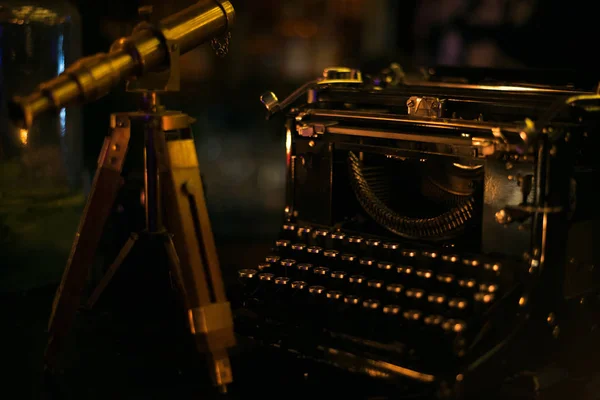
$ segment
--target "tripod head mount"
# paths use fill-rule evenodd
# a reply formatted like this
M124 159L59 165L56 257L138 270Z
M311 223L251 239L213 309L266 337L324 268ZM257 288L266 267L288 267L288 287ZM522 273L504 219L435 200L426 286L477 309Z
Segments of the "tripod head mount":
M129 80L128 91L172 92L179 90L179 56L210 40L213 47L219 56L224 56L227 52L231 29L235 19L235 11L229 0L200 0L195 4L154 24L147 21L140 23L134 30L131 36L119 39L113 43L108 53L101 53L78 60L56 78L41 84L37 90L30 95L15 98L8 105L10 118L18 128L28 129L39 114L52 111L57 112L63 108L96 100L108 94L110 90L124 80Z

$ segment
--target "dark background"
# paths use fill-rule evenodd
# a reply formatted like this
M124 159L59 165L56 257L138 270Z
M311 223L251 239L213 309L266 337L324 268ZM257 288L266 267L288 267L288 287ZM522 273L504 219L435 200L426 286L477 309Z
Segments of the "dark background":
M225 274L258 261L279 230L284 204L284 135L281 120L267 121L258 97L266 90L273 90L281 99L305 81L319 76L323 68L338 65L376 70L395 60L411 73L423 66L442 64L467 66L593 69L599 66L594 48L596 15L592 10L593 2L573 1L498 0L492 1L442 0L288 0L231 1L237 12L229 55L223 59L216 57L207 44L181 57L182 88L179 93L166 96L163 100L169 108L183 111L197 119L194 128L197 148L207 192L207 201ZM123 341L117 329L104 329L80 315L74 341L67 350L68 368L63 371L74 398L172 398L189 395L189 381L166 378L157 371L133 373L129 366L142 363L107 355L131 347L135 333ZM40 363L45 338L43 334L55 288L51 286L22 292L16 287L10 296L0 296L0 315L9 328L0 327L0 347L3 351L0 397L14 399L40 398ZM152 1L132 1L73 0L82 17L83 55L107 51L113 41L130 33L137 20L137 10L140 5L153 4L157 19L194 3L190 0ZM92 174L102 142L107 131L110 112L135 110L137 98L121 88L84 108L84 164ZM155 343L135 351L152 356L153 352L169 353L157 338ZM170 336L174 349L185 348ZM118 386L126 389L108 390Z

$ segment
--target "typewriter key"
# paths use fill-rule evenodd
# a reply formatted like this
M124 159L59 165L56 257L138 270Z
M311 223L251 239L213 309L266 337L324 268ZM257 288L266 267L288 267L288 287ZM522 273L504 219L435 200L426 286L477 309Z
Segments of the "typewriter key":
M362 275L353 275L348 278L349 286L349 291L353 294L359 296L363 295L364 289L365 284L366 286L366 277Z
M318 246L312 246L307 248L307 258L310 263L317 266L323 263L324 260L323 255L323 248Z
M296 243L291 246L291 251L290 253L292 258L299 260L300 260L306 257L306 253L307 245L303 243Z
M384 295L385 284L383 280L372 279L367 282L367 292L365 293L367 297L375 298L376 299Z
M284 276L289 276L287 275L291 273L291 269L296 265L296 260L292 259L285 259L280 262L280 266L281 266L280 270Z
M467 300L462 298L452 298L448 300L448 306L450 310L450 315L456 318L466 317L468 310L469 304Z
M269 272L271 269L272 264L270 263L259 263L257 267L258 271L263 272Z
M313 236L314 245L317 246L324 248L329 248L330 244L328 239L329 235L329 230L319 229L314 231Z
M443 316L435 314L431 315L426 315L423 319L424 324L431 326L440 326L444 321L444 320Z
M334 270L341 269L341 267L339 257L339 251L335 250L325 250L323 253L324 261L324 265L325 265L331 269L336 269Z
M347 238L347 250L355 254L360 254L364 240L362 237L358 236L351 236Z
M356 255L352 254L342 254L340 258L341 258L341 262L340 264L342 269L349 272L350 273L358 272L358 258Z
M331 290L327 292L326 296L329 300L334 301L339 301L342 299L343 295L344 294L340 291L335 290Z
M282 226L282 236L283 238L293 242L297 240L298 235L297 230L297 224L287 223Z
M365 242L366 250L366 254L371 257L378 257L378 251L381 245L381 241L376 239L367 239Z
M251 295L256 289L258 281L257 277L258 271L254 269L242 269L238 271L238 277L243 287L242 291L245 296Z
M445 311L446 297L444 294L436 293L432 293L427 296L427 301L429 305L428 308L434 312L439 312L441 313Z
M385 280L394 279L396 274L395 267L395 265L391 262L383 261L385 262L381 262L377 263L377 275L376 273L377 278Z
M331 287L336 290L340 290L344 287L347 274L345 271L335 271L331 272Z
M279 300L287 301L291 293L287 290L289 286L290 280L290 278L286 277L276 277L274 280L277 298Z
M276 264L280 261L281 257L277 255L267 255L265 259L266 262L271 264L272 265Z
M481 292L496 293L498 290L498 285L493 283L484 283L479 285L479 291Z
M277 247L278 251L282 251L282 248L285 249L289 248L291 246L291 242L292 241L288 240L281 239L276 241L276 249Z
M370 275L374 275L376 266L376 260L372 258L366 257L364 258L360 258L359 261L359 271L360 273L368 276Z
M298 236L299 240L307 244L310 242L310 238L312 231L313 230L309 227L299 227L298 230Z
M401 299L401 295L404 288L402 284L388 284L386 287L387 298L394 302L399 302Z
M397 243L387 242L382 244L380 253L379 258L383 260L396 261L401 254L400 251L400 245Z
M315 284L320 285L326 285L328 282L329 270L330 272L329 268L325 267L318 267L313 269L313 278L312 280Z
M331 241L331 245L333 249L340 251L340 252L345 250L345 240L346 236L344 233L340 232L334 232L330 234Z
M302 280L308 281L311 276L313 265L308 263L301 263L296 266L297 267L298 275Z
M436 279L440 282L445 284L449 284L455 281L456 279L454 275L449 273L441 273L436 276Z

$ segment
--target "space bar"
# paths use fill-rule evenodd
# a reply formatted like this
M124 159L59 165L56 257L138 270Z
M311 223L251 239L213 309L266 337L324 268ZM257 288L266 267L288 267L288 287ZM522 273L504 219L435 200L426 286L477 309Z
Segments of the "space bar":
M384 378L392 376L401 376L425 383L433 383L436 376L404 367L384 361L371 359L364 357L360 357L353 354L330 347L318 346L318 350L323 352L323 358L328 360L337 365L354 372L366 373L371 376L379 376Z

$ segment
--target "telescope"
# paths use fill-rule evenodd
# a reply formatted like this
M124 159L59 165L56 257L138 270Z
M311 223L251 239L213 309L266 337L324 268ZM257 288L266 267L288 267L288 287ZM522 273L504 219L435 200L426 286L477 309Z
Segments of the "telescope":
M102 279L87 300L87 308L93 306L136 243L149 242L149 249L163 249L167 257L174 286L181 298L187 316L189 328L199 351L206 354L213 383L223 391L232 380L228 349L235 345L231 308L227 300L206 204L195 146L190 126L193 119L181 112L167 110L160 104L158 93L179 90L179 56L210 40L218 57L227 54L231 28L235 15L232 4L226 0L201 0L195 4L154 24L144 20L135 28L131 36L117 40L107 52L80 59L57 78L41 84L36 92L24 97L15 98L9 106L10 117L17 126L27 130L38 116L46 112L57 112L63 108L96 100L109 93L112 88L126 80L128 91L140 92L142 96L140 111L113 113L110 119L110 132L101 151L95 176L63 276L54 300L48 328L49 338L45 353L45 369L49 374L55 369L59 351L67 337L81 303L89 267L93 262L104 228L123 181L121 174L132 136L138 135L144 138L144 205L146 213L146 229L131 234ZM139 13L149 15L150 8L142 7Z
M226 35L235 20L235 10L228 0L201 0L195 4L162 20L155 26L146 22L140 23L134 30L131 36L119 39L113 43L108 53L101 53L80 59L56 78L40 85L37 91L25 97L18 97L8 104L10 118L18 128L28 129L36 118L43 113L51 111L56 112L65 107L94 101L108 94L110 90L125 80L141 77L149 73L177 67L177 58L209 40ZM173 78L166 89L171 91L178 89L178 80ZM226 47L215 39L214 44L221 47ZM217 53L226 49L218 48Z

